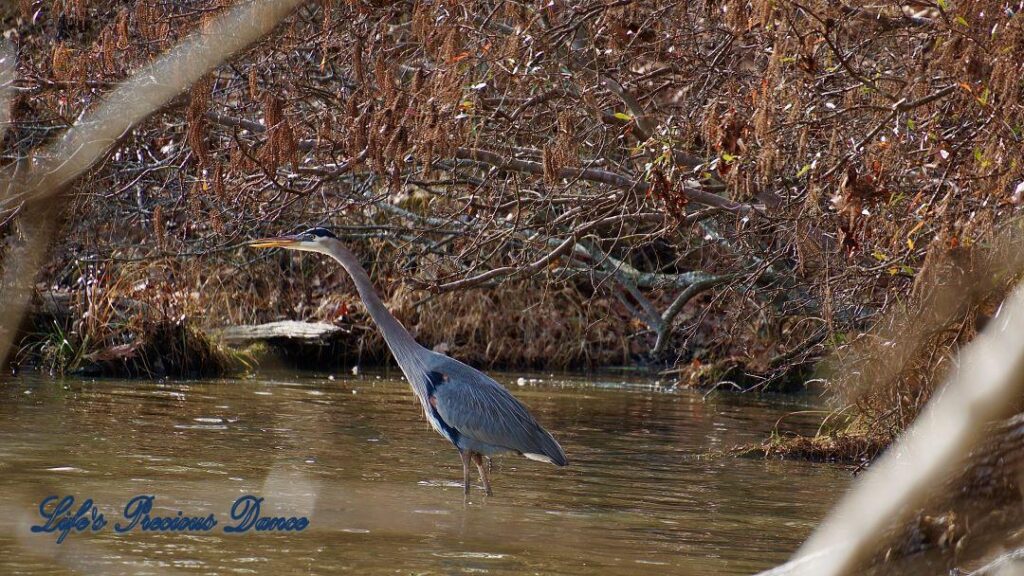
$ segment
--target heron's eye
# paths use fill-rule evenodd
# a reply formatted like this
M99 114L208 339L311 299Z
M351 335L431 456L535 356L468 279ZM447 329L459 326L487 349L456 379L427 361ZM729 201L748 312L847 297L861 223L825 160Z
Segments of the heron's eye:
M302 235L302 241L307 242L312 242L316 241L316 237L312 234L307 233Z

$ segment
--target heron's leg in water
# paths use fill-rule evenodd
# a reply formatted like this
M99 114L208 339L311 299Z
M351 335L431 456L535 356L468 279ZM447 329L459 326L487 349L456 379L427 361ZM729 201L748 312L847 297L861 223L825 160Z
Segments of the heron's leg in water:
M470 489L470 462L473 452L459 450L459 452L462 460L464 481L464 493L469 495Z
M472 457L477 467L484 486L485 492L488 496L493 495L489 482L487 470L484 465L482 456L478 453L473 453Z

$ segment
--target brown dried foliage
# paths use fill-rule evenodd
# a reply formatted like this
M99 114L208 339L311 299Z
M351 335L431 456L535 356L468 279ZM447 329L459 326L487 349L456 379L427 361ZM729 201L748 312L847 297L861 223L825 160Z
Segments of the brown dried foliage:
M258 276L271 265L227 248L241 239L323 222L334 226L356 242L380 241L376 278L403 278L406 288L490 292L507 285L573 292L577 301L601 302L601 312L626 327L606 355L593 349L582 357L611 359L627 348L635 361L651 346L661 316L698 276L738 275L694 298L667 321L676 327L665 360L682 364L735 357L756 366L798 366L855 340L896 301L909 306L925 297L913 288L941 246L976 246L1017 214L1013 191L1024 178L1020 160L1024 108L1019 80L1024 74L1024 33L1020 16L994 0L966 0L920 17L896 4L746 1L669 3L645 0L624 5L588 1L547 6L508 3L326 2L308 4L270 39L210 76L217 92L202 86L131 135L81 190L102 190L103 202L83 193L70 236L97 256L109 256L113 246L133 246L131 259L173 250L210 253L203 266L244 262ZM104 2L58 4L41 19L40 29L22 33L26 81L35 92L18 120L41 124L77 116L105 86L201 23L218 2ZM206 307L210 323L303 316L314 310L300 282L274 300L237 311L229 298ZM462 297L428 299L407 317L457 316ZM60 19L84 7L91 18L71 35ZM501 299L505 321L523 312L514 299ZM483 333L464 337L466 350L487 348ZM59 284L74 277L59 259L53 276ZM102 67L81 66L82 55L101 55ZM934 370L921 367L922 388L932 385ZM455 335L425 330L423 338L458 339ZM42 132L25 130L10 137L29 141ZM552 326L566 317L544 312ZM110 230L102 222L129 222Z

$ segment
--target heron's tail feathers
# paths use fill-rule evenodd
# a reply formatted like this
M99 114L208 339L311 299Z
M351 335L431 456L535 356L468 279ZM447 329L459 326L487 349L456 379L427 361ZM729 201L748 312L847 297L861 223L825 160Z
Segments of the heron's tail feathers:
M545 437L541 443L543 454L525 454L528 458L545 461L561 467L568 465L568 460L563 450L556 440L546 431L543 432ZM536 458L533 456L539 456Z

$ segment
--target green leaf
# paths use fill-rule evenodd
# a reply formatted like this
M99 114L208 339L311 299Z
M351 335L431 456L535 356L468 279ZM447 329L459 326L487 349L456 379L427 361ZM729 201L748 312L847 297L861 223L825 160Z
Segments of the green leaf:
M736 158L736 157L728 153L723 152L721 156L722 160L727 163L731 164Z
M800 170L797 174L796 177L798 178L802 177L807 174L810 170L811 168L810 164L805 164Z
M965 18L961 16L958 16L954 18L955 22L965 27L969 27L968 23Z
M630 121L634 118L630 115L622 112L617 112L613 114L615 118L625 121Z
M944 11L948 10L949 6L947 0L937 0L937 3L940 9Z

